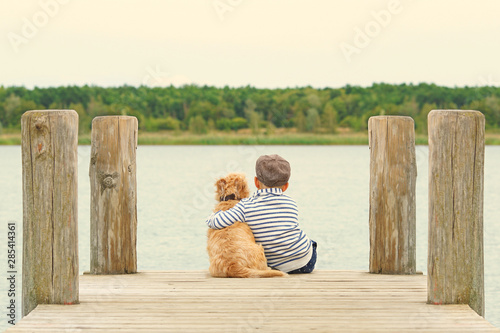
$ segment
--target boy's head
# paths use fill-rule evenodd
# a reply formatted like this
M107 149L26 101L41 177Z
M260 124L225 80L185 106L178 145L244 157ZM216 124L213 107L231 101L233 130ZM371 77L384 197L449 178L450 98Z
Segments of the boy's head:
M285 159L278 155L274 154L275 155L263 155L258 158L256 162L256 177L264 186L269 187L282 187L287 184L290 177L291 171L290 164Z

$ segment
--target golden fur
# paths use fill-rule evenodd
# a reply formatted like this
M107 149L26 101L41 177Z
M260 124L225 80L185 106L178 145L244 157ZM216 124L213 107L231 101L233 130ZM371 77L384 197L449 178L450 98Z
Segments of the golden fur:
M267 262L262 245L255 243L255 239L251 230L246 223L237 222L230 226L219 230L209 229L207 249L210 261L209 273L214 277L231 277L248 278L267 277L286 276L286 273L276 270L272 270L267 266ZM240 199L245 198L249 196L249 189L244 175L232 173L216 181L216 200L220 202L215 206L214 212L230 209L237 204ZM220 201L233 194L236 200Z

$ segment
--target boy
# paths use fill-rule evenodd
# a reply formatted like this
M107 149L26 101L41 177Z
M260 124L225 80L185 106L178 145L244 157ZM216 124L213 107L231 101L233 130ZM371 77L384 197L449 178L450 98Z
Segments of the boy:
M263 246L268 264L272 268L291 274L300 273L309 273L313 271L316 260L316 242L310 240L298 226L298 211L295 201L288 196L283 194L287 189L291 171L288 161L277 155L263 155L256 161L256 176L254 180L257 190L251 197L243 199L231 209L214 213L206 220L207 225L214 229L221 229L229 226L238 221L247 223L254 234L255 240Z

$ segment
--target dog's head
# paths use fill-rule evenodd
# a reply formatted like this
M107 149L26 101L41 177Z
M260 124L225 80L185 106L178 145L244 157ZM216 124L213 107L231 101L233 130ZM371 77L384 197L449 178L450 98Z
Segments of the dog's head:
M216 201L240 200L249 196L249 188L244 174L230 173L225 177L218 179L215 184L216 188Z

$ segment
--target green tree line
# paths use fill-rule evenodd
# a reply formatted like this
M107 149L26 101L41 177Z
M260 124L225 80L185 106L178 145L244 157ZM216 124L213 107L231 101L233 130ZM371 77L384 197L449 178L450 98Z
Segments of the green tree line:
M0 129L20 129L20 117L25 111L35 109L73 109L79 113L80 133L88 133L91 128L91 122L94 117L104 115L131 115L138 118L140 130L147 131L171 130L176 131L190 131L194 133L205 133L212 130L231 131L247 128L256 134L264 128L271 131L275 128L296 128L298 132L335 133L340 126L357 131L366 131L369 117L379 115L404 115L414 118L417 133L427 133L427 114L433 109L470 109L482 111L485 116L487 129L494 130L500 128L500 87L445 87L423 83L417 85L407 84L394 85L378 83L368 87L363 87L347 85L341 88L326 88L318 89L309 87L278 89L260 89L249 86L235 88L188 85L181 87L141 87L126 86L105 88L96 86L67 86L43 88L8 87L0 86Z

